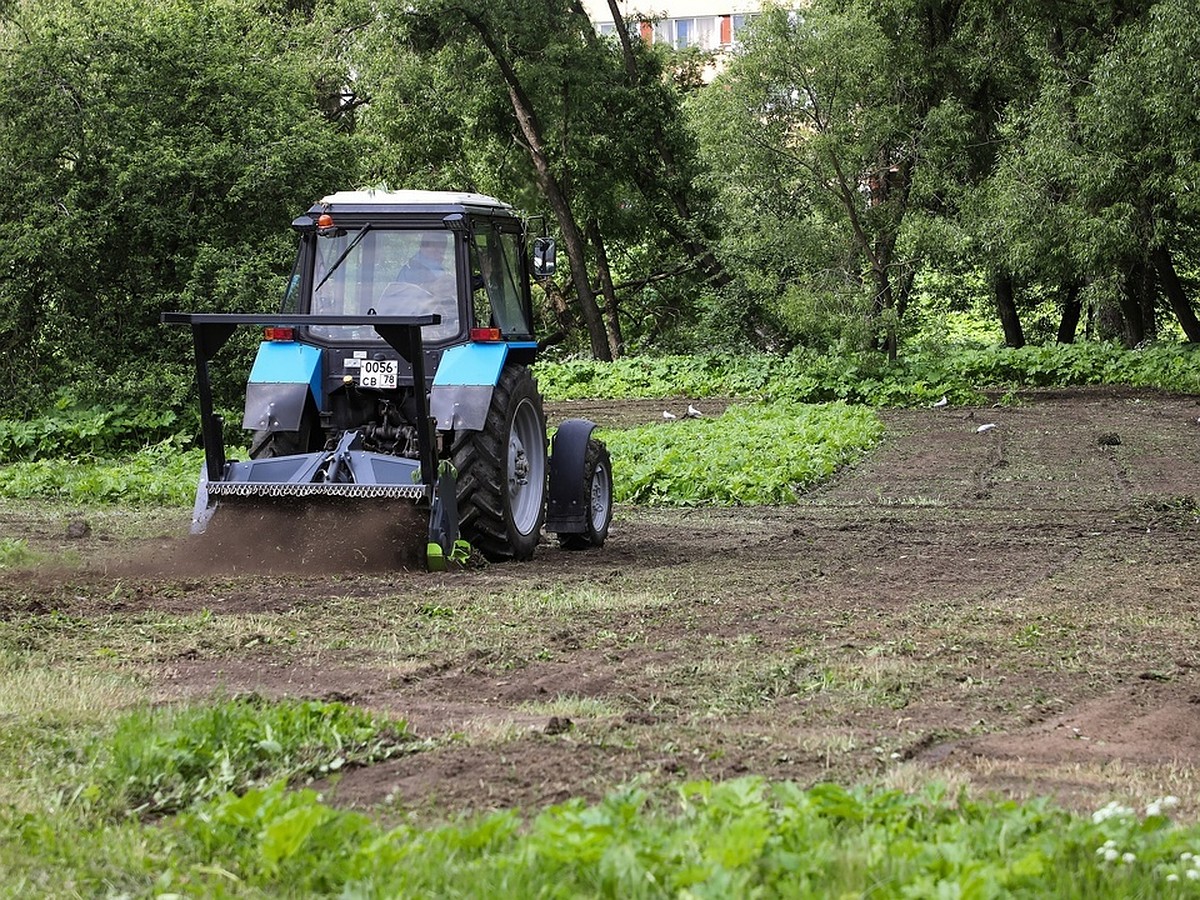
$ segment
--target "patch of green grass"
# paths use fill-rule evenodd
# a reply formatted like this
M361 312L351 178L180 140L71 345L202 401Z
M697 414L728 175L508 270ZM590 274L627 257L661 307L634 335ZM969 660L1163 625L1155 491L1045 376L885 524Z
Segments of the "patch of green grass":
M518 708L523 712L538 715L584 718L611 717L619 714L624 710L621 706L610 699L572 695L560 695L544 701L529 701L521 704Z
M118 460L107 460L43 458L0 466L0 498L23 499L37 498L81 504L127 504L153 506L186 506L192 503L203 458L202 450L183 450L173 440Z
M839 403L823 405L765 404L730 406L720 418L669 422L603 433L614 461L614 489L617 501L644 504L685 505L712 504L727 505L792 503L806 489L853 461L879 441L884 428L871 410Z
M113 813L160 813L184 808L194 803L276 780L325 775L349 765L375 762L412 749L414 743L403 721L388 722L358 708L338 703L287 700L270 702L251 696L199 707L164 708L132 711L120 720L112 735L97 743L89 753L94 765L80 797Z

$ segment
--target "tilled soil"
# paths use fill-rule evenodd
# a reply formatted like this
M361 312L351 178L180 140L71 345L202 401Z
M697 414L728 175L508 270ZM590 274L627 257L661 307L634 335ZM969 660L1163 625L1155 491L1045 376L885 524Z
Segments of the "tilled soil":
M1194 816L1200 755L1200 636L1197 543L1200 515L1200 398L1127 391L1077 389L1027 394L1018 406L887 411L885 443L863 461L787 508L620 509L605 548L572 554L547 544L530 563L474 567L444 574L325 564L293 574L274 556L268 571L226 564L233 550L202 553L184 534L186 521L144 537L116 514L67 539L66 528L85 516L0 507L0 534L73 559L7 575L0 592L4 635L65 656L64 665L106 666L144 679L149 697L163 701L239 692L337 699L403 717L425 742L412 755L346 773L324 787L336 802L434 815L596 796L638 777L653 784L751 774L801 781L878 779L902 788L933 780L1016 796L1046 794L1084 809L1111 799L1179 793ZM550 417L589 416L604 425L670 421L661 414L688 408L679 401L556 404ZM50 622L72 622L75 652L54 648ZM727 404L693 401L709 416Z

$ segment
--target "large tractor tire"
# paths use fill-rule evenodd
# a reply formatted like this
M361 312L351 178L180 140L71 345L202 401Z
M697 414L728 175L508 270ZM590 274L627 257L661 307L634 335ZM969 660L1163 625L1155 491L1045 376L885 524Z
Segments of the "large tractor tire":
M457 496L460 534L490 561L530 559L539 541L545 517L548 462L545 417L535 381L524 366L505 366L495 387L483 431L457 433L451 453L457 474Z
M613 511L613 486L611 460L606 445L596 438L590 438L587 444L584 467L585 500L587 511L586 529L581 533L560 533L558 537L560 547L567 550L583 550L603 545L609 532Z

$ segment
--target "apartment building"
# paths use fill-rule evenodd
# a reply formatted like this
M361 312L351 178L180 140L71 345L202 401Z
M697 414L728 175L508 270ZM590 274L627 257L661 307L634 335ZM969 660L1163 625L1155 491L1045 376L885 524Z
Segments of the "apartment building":
M729 48L736 40L738 33L760 8L760 0L618 0L617 6L623 19L630 22L644 40L655 43L666 43L677 49L694 46L707 51L720 51ZM613 33L618 25L606 0L583 0L585 9L600 34Z

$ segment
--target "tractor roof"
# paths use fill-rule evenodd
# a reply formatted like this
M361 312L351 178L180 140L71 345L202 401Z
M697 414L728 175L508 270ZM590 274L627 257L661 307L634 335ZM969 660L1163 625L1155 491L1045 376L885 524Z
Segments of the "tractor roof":
M336 192L321 199L309 212L316 213L332 211L378 213L427 213L477 212L516 215L511 206L490 196L476 193L447 191L407 190L395 191L368 189Z

